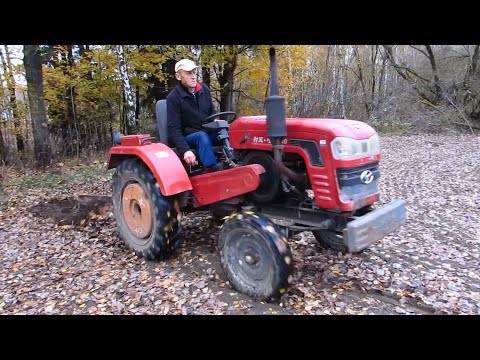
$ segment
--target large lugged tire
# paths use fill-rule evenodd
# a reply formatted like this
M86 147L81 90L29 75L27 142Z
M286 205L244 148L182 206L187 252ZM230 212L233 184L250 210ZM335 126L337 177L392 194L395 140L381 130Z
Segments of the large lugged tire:
M150 170L138 159L130 159L122 162L116 169L113 179L113 208L120 236L127 246L139 256L149 260L156 258L165 258L171 255L182 242L180 221L181 215L177 200L173 197L166 197L161 194L159 186Z
M318 242L323 248L342 252L347 254L348 250L343 242L343 236L341 233L329 230L317 230L312 232L315 238Z
M287 290L293 279L292 275L293 269L292 254L286 239L279 227L264 216L255 214L249 211L234 213L226 221L221 229L218 242L221 264L232 286L240 292L249 295L255 299L269 302L278 300Z

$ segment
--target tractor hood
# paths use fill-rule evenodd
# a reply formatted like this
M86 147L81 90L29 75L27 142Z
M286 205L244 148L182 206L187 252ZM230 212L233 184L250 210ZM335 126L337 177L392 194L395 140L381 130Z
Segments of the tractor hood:
M375 134L375 130L370 126L363 122L354 120L340 119L303 118L286 118L287 130L287 137L291 134L300 132L321 134L331 138L341 136L359 140L369 138ZM241 131L266 131L266 116L240 116L230 126L230 132Z

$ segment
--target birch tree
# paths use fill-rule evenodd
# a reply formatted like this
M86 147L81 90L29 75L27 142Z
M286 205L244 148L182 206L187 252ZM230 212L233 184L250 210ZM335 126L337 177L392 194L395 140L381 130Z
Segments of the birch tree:
M137 121L135 117L135 104L134 97L129 78L128 71L125 59L123 47L122 45L115 46L115 51L118 57L118 67L120 74L122 82L125 101L127 126L127 134L134 134L138 132L138 126Z
M5 144L3 136L2 126L1 121L2 123L2 119L0 117L0 162L5 163L7 162L8 156L8 150ZM2 110L0 107L0 115L2 111Z
M15 135L17 146L17 150L21 153L25 151L25 147L22 128L21 125L20 112L19 114L16 98L16 92L15 94L16 85L14 76L13 67L11 61L8 45L4 45L5 49L5 57L0 47L0 56L9 93L10 101L10 107L12 111L13 116L13 120L15 131Z

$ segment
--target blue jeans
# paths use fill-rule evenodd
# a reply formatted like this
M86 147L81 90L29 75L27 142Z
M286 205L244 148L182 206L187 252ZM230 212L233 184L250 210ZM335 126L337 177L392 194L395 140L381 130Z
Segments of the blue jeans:
M189 146L196 149L198 153L201 163L206 167L210 167L214 166L218 162L213 151L212 146L223 145L217 138L217 133L208 134L202 131L199 131L186 136L185 138Z

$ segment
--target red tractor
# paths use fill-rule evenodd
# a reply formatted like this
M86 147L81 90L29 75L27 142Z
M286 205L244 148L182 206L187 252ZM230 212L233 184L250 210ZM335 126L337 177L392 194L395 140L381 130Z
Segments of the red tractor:
M379 138L374 129L360 121L334 119L285 118L284 98L278 95L277 72L274 48L270 52L271 89L266 101L266 116L237 116L232 112L218 113L206 118L205 131L216 131L224 146L214 148L218 157L228 168L222 171L212 172L200 165L191 167L184 163L174 148L168 146L166 99L158 101L156 109L160 143L148 135L119 136L108 155L108 169L115 168L113 179L113 198L114 212L120 236L137 255L149 260L169 257L182 242L181 213L199 210L212 210L215 216L225 219L219 234L218 247L222 266L231 284L239 291L260 300L271 301L278 300L287 290L292 281L293 261L287 238L298 232L311 231L322 247L345 252L359 252L400 227L406 220L405 201L400 199L374 210L373 204L379 200ZM219 116L233 121L224 120L207 122Z

